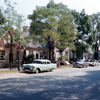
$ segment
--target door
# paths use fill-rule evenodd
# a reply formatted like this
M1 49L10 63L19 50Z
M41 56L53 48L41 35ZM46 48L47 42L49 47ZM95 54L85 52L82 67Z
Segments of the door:
M9 63L12 68L13 62L13 52L10 52L9 55Z
M42 71L46 71L47 69L47 65L45 61L43 61L41 65L41 69Z

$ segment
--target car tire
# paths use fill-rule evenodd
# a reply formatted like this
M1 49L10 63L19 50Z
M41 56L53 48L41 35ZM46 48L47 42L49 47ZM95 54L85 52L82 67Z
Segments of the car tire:
M50 72L54 71L52 70L54 69L50 69Z
M84 65L81 65L81 68L84 68Z
M26 73L27 73L27 71L23 71Z
M35 73L36 71L36 75L37 74L40 72L39 69L36 69Z

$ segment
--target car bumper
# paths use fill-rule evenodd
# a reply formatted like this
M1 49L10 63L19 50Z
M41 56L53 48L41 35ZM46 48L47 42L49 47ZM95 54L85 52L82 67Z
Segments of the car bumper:
M78 68L82 68L84 66L81 64L74 64L73 67Z
M26 72L35 72L35 70L34 69L30 69L24 68L23 70Z

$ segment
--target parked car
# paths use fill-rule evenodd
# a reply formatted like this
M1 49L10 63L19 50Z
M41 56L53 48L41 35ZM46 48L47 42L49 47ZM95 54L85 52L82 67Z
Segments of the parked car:
M86 61L82 59L79 59L73 63L73 67L78 68L82 68L90 66L89 65Z
M99 61L95 60L91 60L87 63L89 63L89 66L94 66L92 67L96 66L99 66L99 64L100 66Z
M89 63L89 66L95 66L96 64L96 62L92 60L91 60L87 63Z
M35 60L33 63L27 64L23 64L23 70L26 72L34 72L38 73L44 71L51 71L57 67L57 65L52 63L51 62L50 60L46 60L38 59L39 60Z

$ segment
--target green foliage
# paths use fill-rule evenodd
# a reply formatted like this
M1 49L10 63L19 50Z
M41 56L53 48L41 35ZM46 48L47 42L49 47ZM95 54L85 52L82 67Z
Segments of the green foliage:
M3 25L4 24L6 20L2 12L1 7L0 10L0 25Z
M2 28L6 21L6 20L3 13L3 9L1 7L0 9L0 38L2 36L3 30Z
M12 27L16 30L16 34L20 34L22 30L23 18L23 16L17 13L17 12L14 7L15 5L15 3L13 3L8 0L4 0L7 8L5 9L4 14L7 20L6 24L4 25L7 26ZM10 29L9 28L9 30L10 30Z
M29 15L29 19L32 20L30 27L30 34L34 34L38 36L38 35L42 37L45 43L49 43L48 42L49 41L56 44L53 45L56 46L60 48L63 48L68 47L72 49L72 48L76 48L74 46L74 41L73 43L75 32L75 28L74 19L70 11L67 7L68 6L61 4L63 3L56 4L51 0L47 5L46 7L37 7L36 10L34 10L32 15ZM47 40L48 38L48 41Z
M98 59L98 45L99 47L98 41L100 41L100 13L95 13L97 14L93 14L90 16L91 20L92 27L92 31L88 38L87 42L91 45L92 50L94 53L94 59Z
M88 48L89 47L87 42L89 38L89 36L91 32L91 22L90 17L86 14L84 8L80 13L74 10L73 9L72 13L74 17L74 20L77 25L77 29L78 33L76 35L76 39L75 40L79 41L79 40L83 41L81 43L79 42L75 43L77 56L80 57L82 57L83 53L86 52L87 52Z
M34 60L34 56L35 55L32 54L28 55L25 59L25 63L32 63Z
M13 37L14 42L15 44L18 43L18 38L20 34L21 36L23 31L22 28L23 30L22 24L23 26L23 22L24 20L22 15L17 13L17 12L14 7L15 7L16 3L14 2L9 1L11 0L4 0L5 5L5 9L2 10L3 15L1 15L0 16L4 16L4 18L2 19L4 19L3 23L5 23L1 26L3 27L0 27L0 32L2 37L3 34L7 34L9 30L13 30L15 34ZM24 41L25 41L22 37L22 44L23 42ZM0 13L1 14L1 11Z
M73 12L72 10L72 13L75 19L75 23L77 24L77 29L79 32L81 36L81 39L84 35L88 35L91 31L91 22L90 17L86 14L84 8L80 13L74 10Z
M77 42L76 45L76 55L78 58L82 57L84 52L88 52L88 44L83 43L81 42Z

